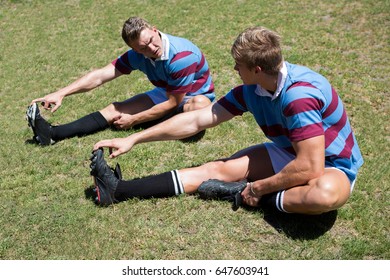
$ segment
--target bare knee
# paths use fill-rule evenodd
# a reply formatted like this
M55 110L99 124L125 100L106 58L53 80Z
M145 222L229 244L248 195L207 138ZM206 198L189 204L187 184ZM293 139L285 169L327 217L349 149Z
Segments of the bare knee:
M205 107L212 103L211 102L208 97L206 97L202 95L199 95L192 98L185 104L183 108L184 112L192 111L200 109Z
M323 211L329 211L334 209L338 202L339 200L338 193L335 189L338 187L328 182L322 182L318 187L319 190L318 201L317 203L325 210Z
M207 170L210 179L216 179L224 181L236 181L239 179L235 178L232 178L232 176L229 176L229 172L227 172L225 167L226 163L224 161L220 160L219 161L215 161L211 162L205 164L205 170Z
M321 212L326 212L334 210L339 208L344 205L347 200L349 196L349 192L345 192L345 187L342 183L335 180L327 180L327 178L322 178L317 181L316 187L316 191L315 189L316 194L314 197L313 201L317 209Z
M222 180L223 174L222 169L223 171L223 162L217 161L213 161L205 164L204 165L205 169L209 175L210 178L213 179L218 179Z

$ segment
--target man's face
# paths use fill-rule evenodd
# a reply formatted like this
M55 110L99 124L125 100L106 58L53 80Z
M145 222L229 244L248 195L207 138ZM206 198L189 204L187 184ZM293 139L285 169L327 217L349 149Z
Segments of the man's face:
M255 72L255 68L251 69L250 69L245 65L236 61L235 63L234 70L236 70L238 73L244 84L250 85L251 84L256 84L257 82Z
M162 41L157 29L153 27L152 29L147 29L149 28L144 29L140 34L139 39L129 43L130 46L133 50L150 58L156 58L154 59L161 57L163 53Z

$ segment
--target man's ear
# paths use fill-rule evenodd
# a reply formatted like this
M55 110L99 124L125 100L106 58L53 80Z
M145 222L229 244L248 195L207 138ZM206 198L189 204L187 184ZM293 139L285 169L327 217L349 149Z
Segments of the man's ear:
M255 66L255 73L257 74L261 72L262 70L260 66Z

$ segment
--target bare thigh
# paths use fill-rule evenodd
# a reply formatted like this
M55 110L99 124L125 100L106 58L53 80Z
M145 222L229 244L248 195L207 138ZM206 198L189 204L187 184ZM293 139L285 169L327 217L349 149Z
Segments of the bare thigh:
M266 148L263 144L255 145L240 151L227 158L209 162L197 167L183 169L179 171L180 176L186 193L191 193L195 192L201 183L210 179L217 179L228 182L233 182L245 179L252 181L266 178L274 175L271 161Z

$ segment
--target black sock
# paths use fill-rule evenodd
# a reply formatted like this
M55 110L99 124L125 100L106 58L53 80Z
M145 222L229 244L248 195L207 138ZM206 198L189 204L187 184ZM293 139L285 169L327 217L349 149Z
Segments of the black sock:
M264 195L260 198L260 203L259 201L259 205L265 209L276 211L275 210L282 212L288 213L283 207L283 202L284 192L286 191L282 190L284 191L275 192Z
M117 188L115 194L115 198L120 201L123 201L132 198L136 197L141 198L149 198L153 197L158 198L169 197L182 194L184 191L177 169L172 171L163 173L158 175L154 175L138 179L131 180L127 181L121 180L118 183Z
M73 122L66 124L52 127L52 139L56 141L76 136L82 136L94 133L100 131L109 127L108 123L101 113L97 111L97 112L92 113L81 118Z

